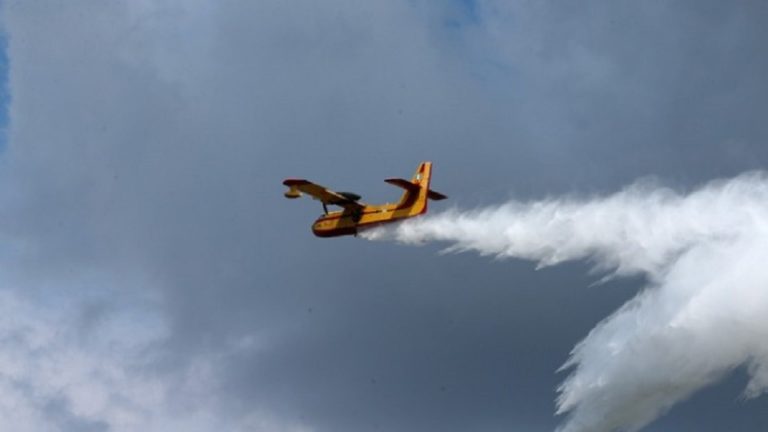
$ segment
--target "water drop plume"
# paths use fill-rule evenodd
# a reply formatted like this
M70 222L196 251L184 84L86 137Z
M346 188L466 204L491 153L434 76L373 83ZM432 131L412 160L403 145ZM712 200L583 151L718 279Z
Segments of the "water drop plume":
M638 295L597 325L574 349L562 368L570 372L558 390L557 413L566 415L560 432L633 431L641 429L677 403L738 367L745 367L750 377L743 396L755 398L768 390L768 194L768 174L751 172L729 180L714 181L684 194L649 182L639 182L611 195L583 198L567 197L528 202L514 202L470 211L452 210L366 233L366 238L414 244L443 241L449 251L473 251L490 256L531 260L544 267L572 260L589 260L606 278L642 275L648 282Z

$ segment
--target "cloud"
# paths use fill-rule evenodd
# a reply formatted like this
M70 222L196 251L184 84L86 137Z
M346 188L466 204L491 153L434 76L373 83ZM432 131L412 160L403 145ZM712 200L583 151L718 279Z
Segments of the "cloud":
M73 385L57 384L56 390L12 391L29 410L30 428L52 428L42 418L73 428L119 427L119 402L82 398L71 388L107 389L128 400L131 386L153 392L158 407L130 411L133 421L148 428L356 430L472 430L504 424L534 429L551 428L551 370L574 336L556 327L542 328L543 345L523 331L557 303L505 289L510 272L471 261L444 263L427 254L363 242L314 242L307 227L318 207L282 200L279 183L286 176L303 176L331 186L361 192L371 202L397 194L377 179L407 174L419 160L434 160L439 189L469 205L514 192L529 196L564 190L605 190L620 181L651 172L685 182L760 165L762 157L764 60L753 52L762 45L763 19L736 7L696 14L686 7L627 6L578 8L486 1L468 3L366 2L149 0L110 2L78 0L62 2L5 1L2 9L10 66L10 124L0 172L0 249L2 289L44 334L62 332L64 339L49 338L50 352L20 344L4 346L31 365L22 375L27 388L44 388L33 372L50 367L61 354L81 359L67 364ZM516 268L516 282L555 288L580 276L565 272L551 279ZM572 332L587 325L596 311L611 307L605 296L595 296L589 307L574 311ZM488 288L469 294L461 282L481 278ZM10 310L8 333L27 320ZM510 338L526 348L523 355L508 348ZM529 366L511 369L505 365L511 357ZM177 404L168 394L186 396Z
M17 420L19 429L38 430L52 427L121 430L305 430L300 395L281 399L260 387L274 378L259 375L251 369L279 357L283 334L307 320L305 307L295 308L295 294L303 301L312 296L314 281L295 272L285 257L301 262L312 254L282 232L286 211L275 204L280 179L292 170L329 171L339 159L318 160L317 148L366 160L408 148L428 148L431 125L415 126L404 117L454 116L455 104L446 103L457 86L439 51L435 50L418 14L406 2L360 5L342 1L332 4L270 2L148 1L107 3L80 1L53 4L7 3L3 16L9 42L11 104L8 147L3 155L2 188L3 288L9 308L6 333L14 334L29 326L36 341L6 339L9 366L24 364L5 385L13 399L6 406L23 405L26 420ZM293 370L279 370L277 380L299 374ZM383 144L374 153L360 142ZM308 274L318 274L320 263L307 266ZM331 347L318 347L318 351L337 352Z

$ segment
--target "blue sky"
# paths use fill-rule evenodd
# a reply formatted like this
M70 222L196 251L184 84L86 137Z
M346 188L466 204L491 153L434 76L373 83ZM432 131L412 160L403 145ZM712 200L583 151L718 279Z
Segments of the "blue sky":
M7 141L8 110L9 100L8 73L9 69L7 51L7 39L5 35L0 32L0 150L5 148Z

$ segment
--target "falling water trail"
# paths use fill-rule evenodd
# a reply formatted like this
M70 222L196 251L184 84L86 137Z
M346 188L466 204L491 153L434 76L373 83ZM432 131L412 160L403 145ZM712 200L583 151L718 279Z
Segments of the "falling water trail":
M613 194L588 198L557 198L528 202L513 202L469 211L453 210L364 233L370 240L387 240L410 244L443 242L449 251L474 251L483 255L533 260L542 268L573 260L589 260L608 277L644 275L649 283L639 294L597 325L572 351L563 368L571 372L558 389L557 413L568 415L559 430L563 432L638 430L679 402L738 367L746 366L750 378L743 395L752 399L768 390L768 191L768 173L752 172L731 179L712 182L684 194L646 182L639 182Z

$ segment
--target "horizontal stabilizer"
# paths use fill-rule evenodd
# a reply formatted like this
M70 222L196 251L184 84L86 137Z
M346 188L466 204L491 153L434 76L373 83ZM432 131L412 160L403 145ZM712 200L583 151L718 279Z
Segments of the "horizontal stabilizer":
M447 199L447 196L440 193L432 190L430 189L428 192L427 197L432 200L442 200Z
M409 181L401 178L389 178L384 180L386 182L402 188L406 190L411 192L415 192L419 190L420 186Z

